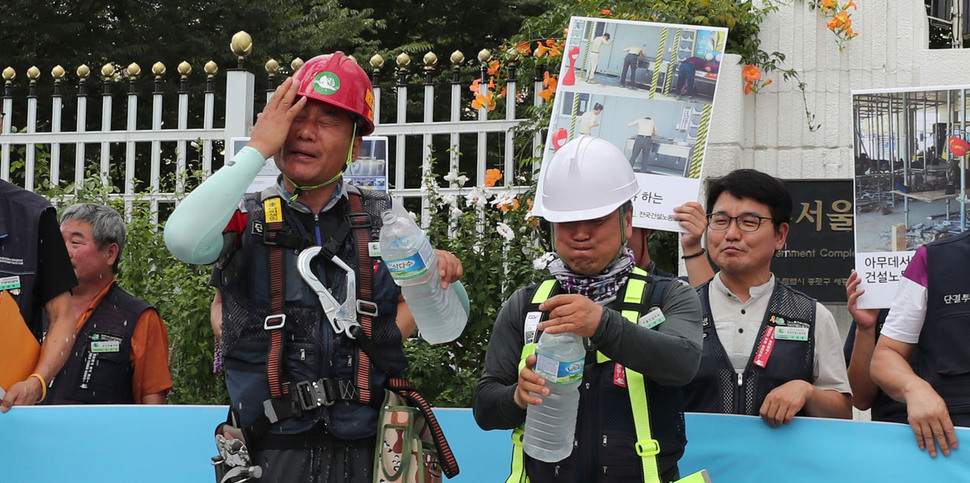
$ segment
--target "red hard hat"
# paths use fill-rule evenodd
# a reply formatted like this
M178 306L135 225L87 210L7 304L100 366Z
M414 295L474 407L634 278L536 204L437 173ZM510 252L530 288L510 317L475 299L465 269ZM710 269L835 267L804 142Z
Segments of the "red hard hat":
M354 61L339 51L332 54L321 55L313 58L303 64L294 76L294 80L299 83L299 94L349 111L359 126L358 135L366 136L374 131L374 97L370 80L364 70Z

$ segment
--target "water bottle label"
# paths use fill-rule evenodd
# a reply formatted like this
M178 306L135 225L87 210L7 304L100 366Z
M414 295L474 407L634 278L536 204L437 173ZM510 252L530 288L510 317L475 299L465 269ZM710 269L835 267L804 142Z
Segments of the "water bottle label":
M577 382L582 378L585 359L569 362L561 362L555 359L538 354L534 368L535 372L548 381L563 385Z
M406 258L385 262L393 279L401 281L413 279L422 276L427 273L428 269L426 261L431 255L432 248L429 241L426 238L420 249L413 255Z

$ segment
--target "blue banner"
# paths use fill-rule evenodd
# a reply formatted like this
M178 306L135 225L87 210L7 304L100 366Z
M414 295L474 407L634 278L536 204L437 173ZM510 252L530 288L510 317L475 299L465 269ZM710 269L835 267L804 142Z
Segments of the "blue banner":
M23 482L126 482L215 481L210 459L215 453L213 428L227 416L226 406L65 406L16 408L0 416L0 481ZM682 475L707 468L714 483L756 481L793 483L883 481L966 481L970 472L970 451L957 449L948 457L931 458L917 448L910 428L906 425L803 418L796 418L790 425L773 429L756 417L696 414L686 415L689 444L680 465ZM511 450L510 431L483 431L475 424L470 409L439 409L435 411L461 466L461 474L450 482L501 482L508 474ZM959 440L970 445L970 430L957 429Z

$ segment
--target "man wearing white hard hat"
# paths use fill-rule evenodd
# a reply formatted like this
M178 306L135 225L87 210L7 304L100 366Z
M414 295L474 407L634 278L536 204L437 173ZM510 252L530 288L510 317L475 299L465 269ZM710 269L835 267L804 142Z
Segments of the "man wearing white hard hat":
M535 345L541 331L552 333L572 332L583 337L587 349L572 454L560 462L546 463L525 455L520 443L513 448L512 480L590 482L609 476L610 481L674 481L680 478L677 464L686 443L680 386L690 381L696 371L702 346L699 301L693 289L679 279L655 278L635 266L633 254L625 245L632 232L632 199L640 190L629 162L617 147L602 139L583 135L561 147L541 173L535 211L552 224L556 252L560 258L549 265L549 277L541 283L517 290L507 301L498 316L487 351L485 369L475 392L473 404L476 421L484 430L518 428L524 424L528 404L540 404L550 392L545 381L533 370ZM638 451L638 442L657 440L660 452Z

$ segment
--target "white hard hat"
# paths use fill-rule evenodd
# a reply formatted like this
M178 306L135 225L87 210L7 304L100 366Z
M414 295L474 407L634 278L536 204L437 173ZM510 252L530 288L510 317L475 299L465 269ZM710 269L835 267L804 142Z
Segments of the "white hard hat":
M555 223L596 219L609 214L634 197L640 190L631 165L620 149L608 141L590 136L581 136L572 140L560 148L548 163L539 181L538 196L539 202L535 214Z

